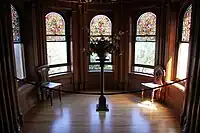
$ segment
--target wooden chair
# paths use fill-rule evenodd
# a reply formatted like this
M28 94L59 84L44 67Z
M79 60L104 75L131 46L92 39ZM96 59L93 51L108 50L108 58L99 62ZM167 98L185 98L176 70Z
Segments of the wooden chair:
M50 99L51 105L51 106L53 105L52 101L53 93L52 91L55 89L58 90L59 95L59 99L61 103L61 97L62 83L52 82L49 80L48 70L49 72L49 67L48 65L45 65L41 66L37 68L37 72L39 73L41 77L41 81L38 92L40 92L40 94L39 94L41 99L44 100L44 93L46 97L46 99Z
M143 90L142 93L142 101L144 97L144 90L145 90L144 88L148 88L148 89L150 88L152 89L151 100L152 104L154 102L155 92L156 90L158 93L158 99L161 99L161 94L163 87L159 87L160 86L164 84L165 83L164 78L165 74L164 69L160 66L156 66L154 69L154 80L151 82L149 82L141 83L142 86L145 87L141 89ZM159 88L157 88L154 87L158 87ZM155 89L154 89L152 88L156 88Z

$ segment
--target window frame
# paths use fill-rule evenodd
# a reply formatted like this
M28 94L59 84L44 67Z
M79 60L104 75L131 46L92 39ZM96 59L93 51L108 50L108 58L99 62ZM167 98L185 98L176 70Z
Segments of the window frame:
M88 40L90 43L90 38L93 37L101 37L101 35L90 35L90 24L94 17L99 16L97 15L102 15L107 17L107 19L108 17L111 23L111 35L102 35L105 37L111 37L113 34L112 30L113 32L113 24L111 19L108 15L104 14L97 14L95 15L90 19L89 24L89 35ZM99 69L89 69L90 65L100 65L100 62L92 62L90 61L91 55L89 55L88 61L89 59L88 63L89 61L88 67L88 71L91 72L96 71L94 72L99 71L101 70ZM111 62L104 62L104 66L107 65L112 65L112 69L105 69L105 66L104 69L105 71L109 71L113 72L114 69L113 64L114 66L113 60L114 62L113 55L112 53L111 55ZM89 45L88 47L90 47Z
M71 72L71 41L72 37L71 30L71 19L72 15L71 17L71 12L67 10L68 11L47 10L49 11L45 12L44 17L44 24L45 42L46 48L45 46L46 53L45 51L46 57L47 64L48 64L47 47L47 42L66 42L67 54L67 58L66 56L67 62L68 63L62 63L49 65L49 68L63 67L65 66L67 67L67 71L55 73L49 74L49 75L66 74L67 72ZM50 13L56 13L61 16L65 23L65 35L47 35L46 28L46 20L45 18L47 14L49 14ZM47 41L47 36L65 36L65 41Z
M178 65L178 56L179 50L181 43L187 43L189 44L188 53L188 58L189 56L190 47L191 33L191 25L190 28L190 37L188 42L186 41L182 41L182 34L183 28L184 16L189 7L193 5L190 3L188 4L186 4L181 11L179 15L179 20L177 37L178 37L177 41L176 45L177 44L175 48L175 56L176 54L174 69L175 67L174 71L175 69L174 74L174 78L175 80L179 80L181 79L177 78L177 74L178 68L177 69ZM184 86L185 86L185 83L187 82L183 81L178 84L180 84ZM186 71L186 77L187 75L187 69ZM191 18L192 20L192 15ZM188 60L189 62L189 57ZM187 66L188 68L188 63Z
M10 3L10 14L12 14L12 11L11 13L12 9L11 9L13 6L13 8L16 12L17 13L19 26L18 29L19 27L20 40L18 41L14 40L13 31L12 20L13 22L12 17L12 15L10 17L11 21L12 39L13 48L15 65L15 74L16 78L22 79L21 80L19 80L17 79L18 86L20 86L24 84L24 82L22 81L20 81L26 79L27 77L26 69L25 60L25 51L24 47L22 34L21 27L20 14L18 10L15 5L11 4ZM20 45L21 53L22 64L23 78L19 78L17 75L17 66L16 62L15 49L15 45Z
M143 11L138 13L137 14L133 22L132 23L133 27L132 25L132 63L131 72L140 74L149 75L153 75L153 72L152 74L148 73L134 71L134 67L142 67L150 69L154 69L154 67L155 67L157 63L158 65L157 61L158 57L159 59L158 50L158 42L159 36L158 38L159 34L158 31L160 27L158 25L158 19L160 19L159 16L158 16L156 11L148 10ZM154 66L141 64L135 64L135 46L136 42L155 42L155 49L154 62ZM138 19L145 13L149 13L147 12L153 13L156 17L156 34L154 35L137 35L137 25ZM136 40L137 37L141 37L142 36L155 37L155 41L136 41Z

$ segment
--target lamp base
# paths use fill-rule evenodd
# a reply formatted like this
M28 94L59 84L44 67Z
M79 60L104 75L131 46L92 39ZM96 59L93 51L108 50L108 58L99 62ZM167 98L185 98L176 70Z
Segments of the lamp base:
M96 111L109 111L108 106L106 103L106 99L104 95L101 95L99 98L99 104L97 104L96 109Z

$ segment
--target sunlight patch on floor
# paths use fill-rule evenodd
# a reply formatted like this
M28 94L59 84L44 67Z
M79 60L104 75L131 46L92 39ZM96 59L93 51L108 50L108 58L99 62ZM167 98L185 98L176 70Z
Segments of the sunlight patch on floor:
M157 110L156 106L155 105L155 104L150 101L146 100L147 101L143 101L137 104L139 105L137 106L141 107L154 110Z

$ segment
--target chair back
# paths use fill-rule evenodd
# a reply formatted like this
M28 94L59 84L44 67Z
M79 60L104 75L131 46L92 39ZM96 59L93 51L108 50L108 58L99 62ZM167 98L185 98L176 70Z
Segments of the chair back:
M37 72L40 74L42 82L48 82L49 80L49 74L48 76L49 66L48 65L45 65L41 66L37 68Z
M159 66L156 66L154 69L154 83L161 85L165 84L164 83L164 79L165 73L163 67Z

